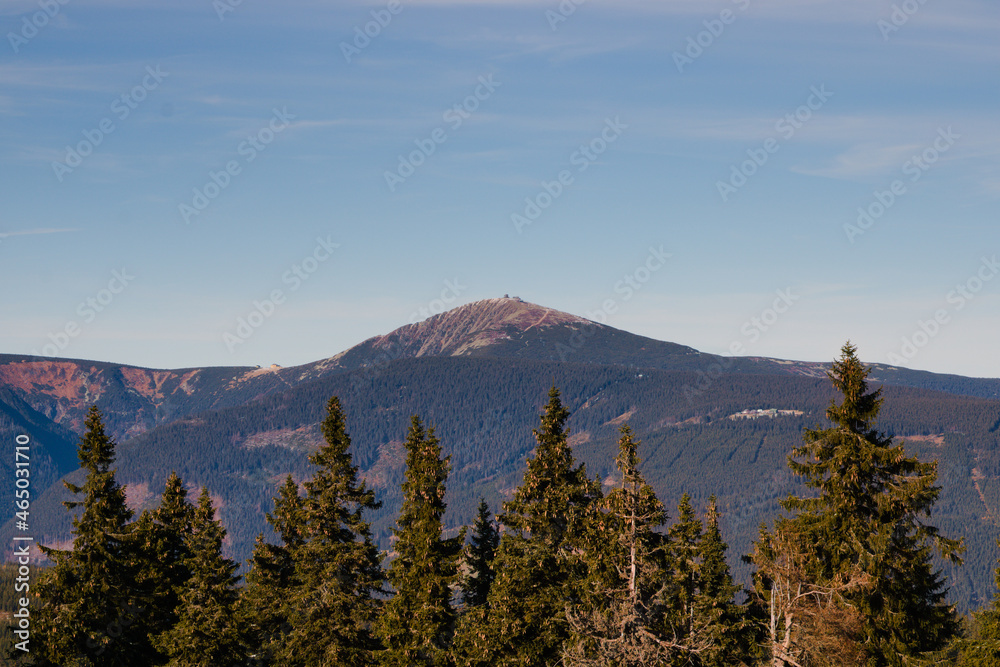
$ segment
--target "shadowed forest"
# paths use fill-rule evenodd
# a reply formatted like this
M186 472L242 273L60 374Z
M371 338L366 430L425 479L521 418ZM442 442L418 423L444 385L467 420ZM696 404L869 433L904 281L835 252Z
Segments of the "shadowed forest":
M4 642L10 664L43 665L307 666L338 665L614 665L771 666L1000 665L1000 610L994 604L962 617L947 600L949 583L939 563L962 567L963 543L942 533L931 519L939 494L936 462L918 460L874 426L884 401L881 390L868 390L868 371L847 343L829 375L840 398L826 410L831 428L808 429L788 460L789 473L801 478L809 492L782 500L783 514L761 530L741 563L752 572L752 585L744 590L733 581L714 496L700 516L686 493L675 508L664 507L643 475L641 438L622 423L615 470L601 479L575 460L565 425L569 413L555 387L533 433L536 442L521 483L498 509L481 499L471 526L457 531L444 529L445 497L451 464L434 429L413 415L406 439L402 502L387 552L380 551L369 520L382 507L354 464L341 401L331 398L321 428L324 445L310 455L313 473L301 486L289 475L267 515L275 540L258 535L244 578L223 550L227 536L207 488L193 501L179 475L168 477L159 506L134 515L114 474L115 447L96 408L91 409L78 452L86 478L73 485L73 549L42 548L53 564L30 572L30 593L15 593L16 565L4 568L2 608L16 610L20 595L29 595L30 622L13 620Z

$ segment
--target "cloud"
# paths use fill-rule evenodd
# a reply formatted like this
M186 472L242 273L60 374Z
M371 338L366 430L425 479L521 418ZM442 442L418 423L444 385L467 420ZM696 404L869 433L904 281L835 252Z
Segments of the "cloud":
M816 168L796 167L792 170L801 174L843 179L865 178L895 171L908 159L922 150L923 146L916 144L882 146L875 144L866 143L853 146L834 158L830 164Z
M38 229L33 229L8 232L0 232L0 238L15 236L40 235L83 231L77 228L36 228Z

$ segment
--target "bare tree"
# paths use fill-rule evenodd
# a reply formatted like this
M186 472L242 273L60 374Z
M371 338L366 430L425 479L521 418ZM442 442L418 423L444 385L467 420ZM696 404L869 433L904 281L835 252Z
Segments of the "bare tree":
M752 559L757 566L756 580L758 601L767 608L766 649L772 667L842 667L865 664L867 654L861 644L862 614L844 599L845 594L861 591L871 586L871 577L857 568L822 584L810 569L814 562L809 544L790 521L779 520L772 534L762 529L761 536L755 547Z

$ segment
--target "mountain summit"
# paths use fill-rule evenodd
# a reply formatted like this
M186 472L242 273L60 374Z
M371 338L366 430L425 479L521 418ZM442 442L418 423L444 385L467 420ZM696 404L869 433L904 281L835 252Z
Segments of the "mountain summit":
M509 357L541 360L668 367L691 367L691 362L704 363L706 357L690 347L655 340L623 331L574 315L507 296L473 302L399 328L387 334L373 337L340 354L318 363L311 372L324 374L335 368L346 369L381 365L397 359L428 356Z
M473 354L475 350L520 337L535 329L539 331L555 327L568 327L574 330L593 323L580 317L524 301L518 297L504 297L476 301L432 316L423 321L407 325L385 335L375 337L364 342L377 350L396 350L398 356L463 356Z

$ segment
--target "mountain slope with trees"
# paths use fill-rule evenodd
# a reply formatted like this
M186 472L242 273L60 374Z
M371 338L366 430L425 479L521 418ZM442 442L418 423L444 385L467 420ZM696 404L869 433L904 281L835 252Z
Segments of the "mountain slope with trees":
M672 523L646 475L627 416L613 421L619 438L613 473L592 479L576 457L567 425L571 414L554 386L541 412L527 468L498 518L504 527L495 550L490 519L479 502L474 547L463 551L464 531L444 537L450 465L436 433L411 414L392 554L375 550L367 516L381 508L353 460L345 412L338 397L328 398L322 431L325 444L312 454L303 488L287 477L270 504L273 540L258 539L245 586L238 586L235 564L221 553L226 533L204 486L196 508L187 503L184 480L171 474L158 508L134 516L114 467L118 446L105 432L98 409L92 408L77 451L84 471L80 485L68 483L67 515L75 511L72 550L44 549L57 560L33 589L33 652L6 645L20 665L196 665L200 666L378 664L571 666L659 664L700 667L732 665L791 667L990 664L998 643L995 604L970 617L966 633L946 596L950 582L931 558L931 547L960 567L960 542L945 535L931 513L938 503L937 462L913 457L874 424L886 398L881 389L868 391L865 369L848 343L829 374L839 395L825 410L829 427L806 430L785 462L814 492L787 498L772 531L762 526L749 559L754 587L742 604L725 558L727 548L714 495L700 518L689 493L682 493ZM460 571L496 572L481 604L466 604Z

